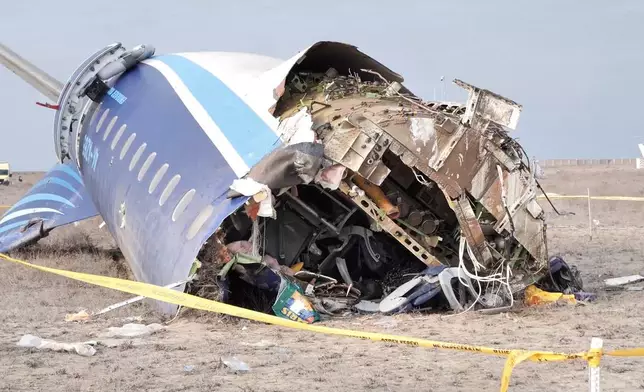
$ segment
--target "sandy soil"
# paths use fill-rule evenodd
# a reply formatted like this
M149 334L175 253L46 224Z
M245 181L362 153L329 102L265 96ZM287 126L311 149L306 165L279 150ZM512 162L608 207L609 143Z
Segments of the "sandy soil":
M469 353L445 352L300 332L246 321L225 320L217 316L187 312L168 325L166 330L115 348L99 347L96 355L88 358L73 354L32 351L15 346L25 332L65 342L90 340L109 326L122 326L130 316L141 316L145 323L163 322L143 304L129 306L84 324L64 322L65 315L86 308L94 311L129 297L125 294L91 286L0 261L0 279L3 289L0 305L0 391L133 391L270 391L323 390L370 391L445 390L454 391L497 390L504 359ZM593 218L600 222L590 241L586 201L558 201L556 206L577 215L558 218L549 210L550 254L559 254L581 269L586 288L600 294L597 302L584 306L557 305L544 308L526 308L510 313L489 316L473 313L458 315L408 315L335 319L324 324L336 327L385 332L444 341L508 348L543 349L574 352L586 349L592 336L603 337L607 348L644 346L641 330L644 319L643 292L607 292L601 288L604 278L643 272L644 203L593 201ZM56 230L46 240L16 256L44 265L111 276L128 277L127 269L107 231L98 229L98 219ZM589 187L593 195L644 196L644 173L628 168L580 168L548 169L543 184L548 191L564 194L584 194ZM562 391L587 389L587 365L580 361L561 363L523 363L515 370L510 390L537 391ZM603 390L626 391L644 390L644 358L605 358L602 363ZM26 174L24 183L0 188L0 204L10 204L18 199L41 174ZM250 373L234 374L220 363L221 356L235 356L251 366Z

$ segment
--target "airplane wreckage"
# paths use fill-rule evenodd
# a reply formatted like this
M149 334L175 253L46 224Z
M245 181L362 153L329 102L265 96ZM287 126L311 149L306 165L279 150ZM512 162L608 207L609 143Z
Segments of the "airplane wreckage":
M129 51L119 44L110 45L87 59L63 85L7 48L0 45L0 61L55 102L54 135L59 163L0 219L0 251L5 252L35 242L56 227L100 214L138 280L163 286L191 277L177 289L305 322L348 311L394 313L421 309L496 310L511 306L516 295L536 286L574 294L582 289L577 272L558 258L548 258L544 213L536 198L539 187L524 149L507 132L516 128L522 107L509 99L456 79L454 83L468 92L467 103L424 101L404 86L402 77L348 44L320 41L286 61L250 54L206 52L154 56L154 48L141 45ZM162 311L173 312L177 307L154 301Z

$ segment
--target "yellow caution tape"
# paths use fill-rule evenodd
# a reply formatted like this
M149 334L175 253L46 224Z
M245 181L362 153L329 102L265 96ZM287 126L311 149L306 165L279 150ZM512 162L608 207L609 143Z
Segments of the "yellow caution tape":
M591 196L590 199L593 200L599 200L620 201L644 201L644 197L639 197L617 196ZM588 199L588 195L560 195L548 195L548 198L553 199ZM540 199L545 199L545 196L541 195L537 197Z
M510 378L513 368L525 360L529 360L538 362L582 359L587 361L596 360L598 366L601 355L589 352L585 352L570 354L553 352L500 349L436 341L386 334L348 330L308 324L289 320L275 316L206 299L170 289L146 283L97 275L74 272L41 266L0 254L0 258L15 263L42 271L51 273L79 281L91 284L190 308L218 313L284 327L332 335L346 336L366 340L378 341L412 346L477 353L507 357L502 375L501 392L507 391L510 382ZM611 351L603 355L616 356L644 356L644 348Z
M618 357L643 357L644 355L644 348L634 348L630 349L614 350L609 352L605 352L604 355Z
M513 350L508 356L504 366L503 372L501 378L501 386L500 388L501 392L504 392L508 390L510 382L510 378L513 370L517 365L526 360L531 358L535 354L529 351Z

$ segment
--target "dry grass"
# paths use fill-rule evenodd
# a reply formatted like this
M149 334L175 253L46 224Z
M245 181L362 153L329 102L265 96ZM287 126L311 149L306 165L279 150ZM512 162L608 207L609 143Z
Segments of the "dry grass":
M127 307L86 324L64 323L65 314L84 308L95 310L130 297L117 292L87 285L7 263L0 263L3 291L0 303L0 391L46 390L54 392L72 390L220 391L277 391L306 389L368 391L448 390L452 391L497 390L504 359L467 353L437 351L287 330L244 320L230 319L186 311L162 334L145 337L142 345L132 344L112 349L100 347L97 356L86 358L71 354L42 352L19 349L14 345L23 333L30 333L62 341L88 340L107 326L124 324L126 316L143 316L146 323L158 321L143 304ZM523 309L515 313L488 316L472 313L446 318L439 315L403 315L392 317L375 316L332 320L326 325L357 330L378 331L445 341L509 348L548 349L574 352L587 348L592 335L604 337L606 347L627 347L639 344L644 315L640 292L599 292L599 301L591 305ZM603 278L642 272L644 249L642 244L644 205L624 203L593 203L593 213L606 229L597 232L591 242L586 235L585 204L557 201L560 207L577 212L578 216L552 219L551 226L573 226L549 230L551 253L562 254L569 263L578 265L588 288L600 290ZM123 276L123 261L106 231L96 229L100 220L91 220L78 225L57 230L35 247L15 254L42 265L111 276ZM555 193L583 193L587 185L593 185L592 193L635 195L642 191L641 173L628 170L574 168L556 174L550 169L544 186ZM522 364L513 373L512 390L557 391L586 389L587 370L583 362ZM604 358L602 375L604 390L635 391L644 389L644 360ZM251 373L235 375L220 365L220 356L236 356L250 365ZM0 204L9 204L17 199L22 190L12 195L0 193ZM192 372L183 371L185 365L195 366Z

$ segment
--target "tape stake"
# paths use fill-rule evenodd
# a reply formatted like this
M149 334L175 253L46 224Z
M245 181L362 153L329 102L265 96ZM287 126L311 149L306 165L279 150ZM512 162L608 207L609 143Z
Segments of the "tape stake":
M603 351L603 340L600 338L593 337L591 341L591 346L588 354L589 374L589 392L601 392L601 371L600 366L601 358Z

